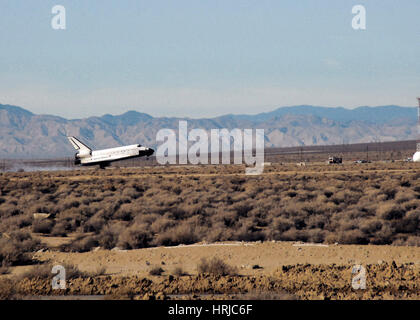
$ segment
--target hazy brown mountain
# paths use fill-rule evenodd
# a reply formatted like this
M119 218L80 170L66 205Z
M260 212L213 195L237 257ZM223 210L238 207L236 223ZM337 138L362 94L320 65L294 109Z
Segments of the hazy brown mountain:
M363 107L352 109L305 106L282 107L271 112L254 115L229 115L208 119L188 119L189 128L202 128L207 130L215 128L260 128L265 129L266 147L281 147L305 145L323 145L365 142L407 140L416 138L416 108L393 106L371 107ZM134 111L130 111L118 116L108 115L70 120L51 115L36 115L20 107L0 104L0 158L48 158L72 156L75 152L65 137L73 134L94 148L104 148L136 143L156 147L156 132L163 128L177 129L180 118L156 117Z

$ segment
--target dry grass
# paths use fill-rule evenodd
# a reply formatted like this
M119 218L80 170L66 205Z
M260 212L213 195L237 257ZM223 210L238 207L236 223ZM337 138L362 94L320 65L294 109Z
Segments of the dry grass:
M30 253L35 251L40 248L39 241L33 239L29 233L20 231L13 231L9 234L3 234L0 240L0 266L6 267L9 266L22 265L31 262Z
M188 275L184 270L183 268L178 266L179 267L174 268L174 271L173 269L172 275L180 277L183 276Z
M19 281L23 279L51 279L55 276L52 272L53 265L48 263L46 264L38 265L33 267L28 271L20 275L15 280ZM71 264L62 264L65 270L66 278L67 279L85 278L94 277L100 276L105 274L105 268L99 268L93 272L84 272L79 270L78 267Z
M158 167L138 170L134 169L86 170L63 172L37 172L5 173L0 176L0 233L15 234L19 232L27 235L19 241L16 236L0 238L0 262L4 265L25 264L26 253L37 250L40 244L29 237L31 233L64 237L76 232L82 234L62 250L83 252L99 246L110 250L116 246L126 249L187 244L203 241L209 242L231 240L247 241L268 240L323 242L336 242L350 244L379 244L418 245L420 234L420 189L418 182L420 175L417 164L409 163L373 163L362 166L354 165L333 166L321 165L309 165L305 167L278 165L267 167L262 176L244 176L242 166ZM51 219L37 220L33 219L33 213L50 213Z
M237 274L237 270L233 267L228 265L220 259L216 257L213 258L209 260L203 258L197 266L197 270L199 274L208 274L216 276L238 275Z
M2 278L1 280L0 278L0 300L15 300L19 299L19 296L16 291L16 285L15 281L6 278Z
M149 275L157 276L161 276L163 272L165 272L165 270L164 270L160 267L158 266L153 267L149 272Z

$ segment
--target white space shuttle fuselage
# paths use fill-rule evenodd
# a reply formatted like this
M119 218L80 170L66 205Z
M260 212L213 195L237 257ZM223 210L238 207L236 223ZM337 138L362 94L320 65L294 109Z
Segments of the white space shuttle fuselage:
M98 150L93 150L76 138L74 137L68 137L68 139L75 149L78 151L75 155L75 164L87 166L92 165L98 165L102 168L109 166L111 162L125 159L152 155L154 152L154 150L150 148L142 146L139 144L131 145L120 147Z

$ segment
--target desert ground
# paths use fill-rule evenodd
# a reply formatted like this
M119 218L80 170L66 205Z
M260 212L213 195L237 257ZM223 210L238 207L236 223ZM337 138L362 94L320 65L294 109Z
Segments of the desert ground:
M339 166L313 162L301 167L293 163L271 163L260 176L245 176L245 166L147 166L140 168L83 169L62 171L8 172L0 173L0 258L1 262L0 295L3 299L25 299L50 297L117 299L420 299L420 164L401 161L355 164L349 161ZM67 273L67 289L53 290L51 286L51 267L58 264L65 266ZM351 271L359 264L365 269L366 289L354 288L351 281L359 273Z

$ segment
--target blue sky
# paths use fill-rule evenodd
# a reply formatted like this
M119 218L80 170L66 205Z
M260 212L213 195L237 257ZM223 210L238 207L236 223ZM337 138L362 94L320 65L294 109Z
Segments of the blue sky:
M280 106L307 104L353 108L357 106L395 104L413 107L420 92L420 0L371 0L367 1L289 0L234 0L120 1L94 0L48 1L0 0L0 103L19 105L36 113L50 113L70 118L76 118L107 113L119 114L129 110L136 110L158 116L210 117L228 113L255 113L272 110ZM367 12L367 29L356 31L351 28L352 6L363 4ZM51 25L51 8L58 3L66 8L66 30L52 30Z

